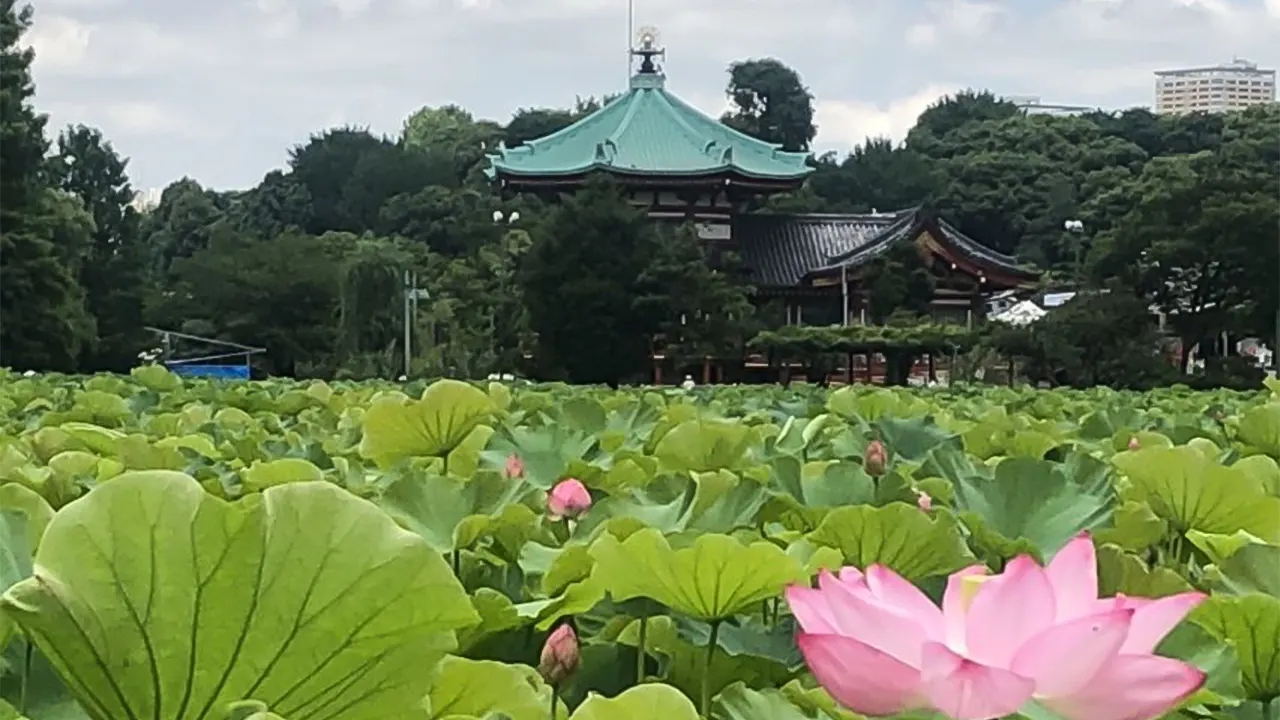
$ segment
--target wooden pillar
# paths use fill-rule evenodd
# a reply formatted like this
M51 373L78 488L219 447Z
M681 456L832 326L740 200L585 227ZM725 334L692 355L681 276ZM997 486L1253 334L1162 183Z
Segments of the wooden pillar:
M708 356L704 356L702 371L702 384L710 384L711 380L711 358Z

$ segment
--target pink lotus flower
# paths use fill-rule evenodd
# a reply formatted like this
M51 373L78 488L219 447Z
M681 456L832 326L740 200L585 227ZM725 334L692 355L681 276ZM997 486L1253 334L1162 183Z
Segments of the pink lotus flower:
M576 634L571 625L565 623L556 628L547 638L541 651L538 670L548 684L557 685L570 676L576 670L579 660L579 646Z
M1139 439L1135 436L1131 436L1128 442L1128 450L1135 450L1140 448L1140 443Z
M852 567L820 576L818 589L793 585L786 590L788 603L801 628L796 640L814 677L839 703L856 712L876 716L930 708L958 720L984 720L1012 714L1031 698L1068 720L1149 720L1174 707L1203 683L1204 674L1192 665L1152 654L1157 644L1205 595L1192 591L1155 600L1129 597L1098 598L1095 548L1087 535L1073 539L1043 568L1026 555L1011 560L1002 574L990 576L982 565L963 569L950 576L941 609L912 584L884 566L872 565L863 573Z
M518 478L522 477L524 473L523 464L519 457L515 453L507 456L504 462L504 475L508 478Z
M873 440L865 447L863 460L864 470L871 476L879 476L884 474L887 462L887 455L883 444L878 440Z
M917 506L922 511L928 511L932 506L932 499L930 495L923 491L917 491Z
M588 490L580 481L574 478L567 478L559 482L552 488L547 497L546 506L548 516L553 520L558 520L562 518L575 518L586 512L592 504L592 499Z

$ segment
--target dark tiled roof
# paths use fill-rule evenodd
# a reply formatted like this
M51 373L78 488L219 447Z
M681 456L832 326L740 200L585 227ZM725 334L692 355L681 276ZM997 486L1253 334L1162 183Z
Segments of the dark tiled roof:
M945 222L928 218L915 208L893 213L864 215L747 215L738 217L733 230L743 262L752 270L755 283L765 287L787 287L799 284L806 275L818 271L838 269L842 265L855 268L881 255L904 239L914 238L927 226L934 226L944 241L962 255L979 265L1006 272L1018 277L1033 278L1036 273L1020 265L1016 258L989 249Z
M785 287L797 285L810 272L829 264L832 258L855 251L865 246L884 233L885 229L900 223L908 213L787 215L765 214L740 215L734 220L733 237L743 263L752 270L753 280L757 285L769 287Z

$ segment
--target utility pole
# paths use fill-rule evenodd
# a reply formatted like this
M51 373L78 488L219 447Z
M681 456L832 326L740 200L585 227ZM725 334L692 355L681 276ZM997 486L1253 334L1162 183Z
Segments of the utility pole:
M403 289L402 293L403 315L403 347L404 375L407 379L411 373L413 330L413 326L418 314L418 302L422 299L429 299L430 295L427 289L418 287L416 271L405 269L403 273Z

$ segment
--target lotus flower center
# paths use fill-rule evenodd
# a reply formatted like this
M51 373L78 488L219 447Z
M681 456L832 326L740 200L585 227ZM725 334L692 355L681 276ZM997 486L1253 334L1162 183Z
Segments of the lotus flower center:
M982 584L990 580L995 576L981 574L979 575L971 575L961 578L959 590L960 592L960 606L963 612L967 613L973 600Z

